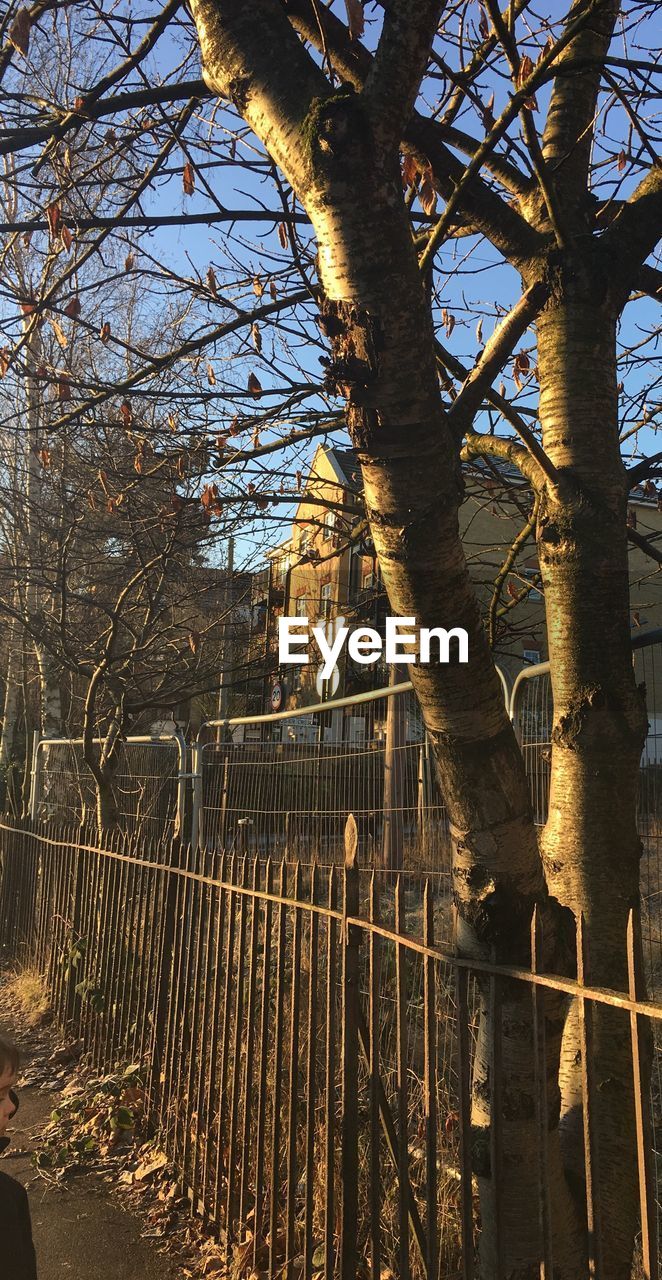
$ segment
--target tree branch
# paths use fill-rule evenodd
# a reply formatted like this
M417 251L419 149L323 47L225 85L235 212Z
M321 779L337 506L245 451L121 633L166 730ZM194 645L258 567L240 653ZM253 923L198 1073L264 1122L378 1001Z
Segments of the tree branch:
M568 27L557 43L541 57L533 70L510 99L503 111L465 169L451 196L447 201L446 207L431 236L421 262L421 270L425 272L437 249L448 235L457 211L461 207L468 209L467 199L475 187L480 170L522 108L539 87L549 76L551 66L562 50L586 24L593 11L604 0L589 0L588 4ZM531 236L537 234L530 228Z
M485 400L498 410L513 427L523 442L532 462L538 466L536 485L540 486L542 476L546 476L550 484L556 487L558 480L558 473L542 448L540 443L520 415L508 401L492 388L487 388L484 394ZM438 362L452 373L454 377L461 378L464 382L469 376L469 370L436 340L435 345ZM489 441L498 439L491 436L484 436L479 433L472 433L471 439L478 441L484 440ZM522 448L514 442L499 440L499 448L501 444L513 445L516 450ZM486 448L481 452L490 452ZM468 433L465 438L469 439Z
M116 382L53 422L49 428L50 432L56 432L78 419L81 415L116 397L127 393L162 370L171 366L174 361L184 358L200 350L210 343L242 328L251 327L253 323L278 312L284 308L309 299L309 291L301 290L297 293L273 301L249 313L241 312L232 320L216 327L202 336L187 341L175 350L154 358L149 365L136 370L120 382Z
M494 581L494 589L489 608L488 631L490 646L494 646L496 629L497 613L502 586L520 551L530 537L535 532L540 500L536 494L530 518L520 531L511 546Z
M363 87L363 96L369 107L374 130L384 144L398 145L411 114L443 7L443 0L392 0L385 12L379 43Z
M535 492L539 493L544 486L545 471L531 455L529 449L513 440L509 440L469 430L466 434L464 444L460 452L461 461L468 461L476 457L493 457L514 465L528 481Z
M190 0L190 8L197 28L203 60L203 77L214 91L233 102L240 114L263 142L295 191L300 192L306 186L308 157L302 142L305 124L313 103L329 95L329 81L304 48L277 0L256 0L250 5L234 0Z
M662 301L662 271L659 270L645 263L639 270L636 280L636 288L645 294L659 301Z
M620 295L624 303L638 279L646 259L655 248L660 238L662 227L662 162L649 170L628 201L623 205L614 221L604 234L600 242L605 262L620 280Z
M556 77L543 136L543 157L554 173L555 185L564 210L564 216L573 220L575 229L581 229L588 197L588 176L593 136L593 123L604 62L620 7L618 0L574 0L568 15L565 34L579 27L565 45L562 55L555 58ZM574 63L580 60L584 62L580 73L572 75ZM586 59L595 61L587 66Z
M192 98L203 100L212 96L212 92L201 78L190 81L182 81L176 84L157 86L153 88L131 91L108 98L86 103L84 107L69 112L63 122L60 116L47 124L30 126L3 132L4 136L0 142L0 156L8 155L27 147L47 141L57 135L60 139L71 131L96 120L138 107L188 100Z
M457 397L448 411L448 420L454 433L461 438L465 430L469 426L485 396L486 392L502 369L515 347L546 301L549 295L549 287L541 282L530 287L516 305L497 327L487 342L476 364L467 377Z
M478 177L464 197L462 205L463 215L484 234L507 259L516 264L534 255L542 245L542 239L523 217ZM403 134L404 147L420 158L421 168L430 165L436 187L445 199L450 199L464 172L464 165L445 145L446 131L442 124L414 112ZM372 54L358 41L351 41L346 27L328 8L320 11L325 42L341 75L358 89L362 89L372 65ZM316 48L321 48L320 29L311 0L283 0L285 9L297 31ZM449 141L457 144L456 130L450 130Z
M130 54L116 67L98 82L87 94L80 110L84 114L88 106L93 105L110 88L147 57L163 32L182 4L182 0L168 0L161 13L135 50ZM46 160L52 148L52 144L66 133L69 113L54 132L51 143L34 167L33 176L37 175L41 166ZM77 115L75 111L69 114Z
M658 549L651 543L649 539L632 528L628 526L627 531L628 541L642 551L657 563L662 565L662 551Z
M629 491L654 471L662 459L662 450L653 455L644 459L626 471L626 480Z

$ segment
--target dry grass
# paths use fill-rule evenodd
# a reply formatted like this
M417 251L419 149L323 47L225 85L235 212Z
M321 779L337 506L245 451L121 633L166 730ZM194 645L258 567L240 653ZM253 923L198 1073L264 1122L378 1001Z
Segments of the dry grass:
M51 1018L51 1008L45 983L42 975L36 970L28 966L17 971L7 979L4 985L8 994L19 1006L28 1026L33 1027L41 1025Z

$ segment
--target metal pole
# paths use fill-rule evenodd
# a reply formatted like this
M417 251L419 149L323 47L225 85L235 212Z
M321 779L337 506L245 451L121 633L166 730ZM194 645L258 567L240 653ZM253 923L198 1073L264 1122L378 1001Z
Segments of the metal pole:
M191 828L191 845L194 850L199 847L200 839L200 818L202 798L202 746L197 739L191 746L192 807Z
M178 758L178 768L176 804L175 834L183 839L184 831L186 800L186 783L187 745L182 732L178 730L173 736L177 746Z
M224 620L221 653L221 675L218 694L217 717L218 722L216 738L217 744L222 741L223 724L227 719L229 707L229 696L230 690L226 678L227 669L231 665L233 648L231 629L229 625L232 594L232 583L234 568L234 550L235 542L234 537L230 536L228 542L227 575L224 593L224 608L225 616Z
M31 821L36 821L38 802L38 777L37 773L38 765L38 753L40 745L40 737L39 730L34 730L32 737L32 753L30 783L29 814Z

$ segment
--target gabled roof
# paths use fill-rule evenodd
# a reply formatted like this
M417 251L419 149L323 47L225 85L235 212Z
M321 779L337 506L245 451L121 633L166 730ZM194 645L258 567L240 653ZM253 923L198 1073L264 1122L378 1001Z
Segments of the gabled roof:
M362 482L360 468L356 451L352 448L341 449L334 446L325 446L326 454L338 477L340 483L358 492L362 487Z

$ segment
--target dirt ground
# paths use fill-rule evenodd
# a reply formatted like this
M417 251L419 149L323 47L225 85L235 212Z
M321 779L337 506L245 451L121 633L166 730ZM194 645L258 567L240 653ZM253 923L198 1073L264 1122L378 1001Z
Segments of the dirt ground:
M18 1042L21 1051L22 1073L27 1083L19 1088L20 1108L10 1128L11 1146L2 1158L2 1169L27 1187L31 1207L39 1280L146 1280L171 1280L193 1272L183 1270L157 1249L156 1243L148 1238L149 1226L119 1203L109 1186L92 1172L59 1183L38 1174L32 1161L33 1153L39 1150L41 1134L59 1100L58 1083L48 1079L44 1067L53 1051L53 1037L48 1029L29 1030L19 1024L0 987L0 1031Z

